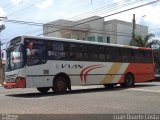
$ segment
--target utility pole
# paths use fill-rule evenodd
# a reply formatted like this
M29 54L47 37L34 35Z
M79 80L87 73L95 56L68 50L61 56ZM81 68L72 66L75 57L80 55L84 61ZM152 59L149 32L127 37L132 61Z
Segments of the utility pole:
M0 34L1 32L1 31L5 29L5 25L3 24L1 25L0 26ZM1 37L0 40L0 63L1 61L1 44L2 46L1 41ZM2 19L7 19L7 17L0 17L0 21L4 20Z
M136 23L135 18L135 14L133 14L132 27L132 45L136 45L134 44L135 42L135 31Z
M1 37L0 40L0 84L4 83L3 82L4 76L4 71L2 63L2 59L1 56L2 58L1 53L1 45L3 45L1 42ZM1 24L3 25L0 25L0 34L1 32L1 31L5 29L5 25ZM2 19L6 19L6 17L0 17L0 21L2 21Z
M5 25L0 25L0 34L1 32L1 31L5 29ZM1 51L1 45L3 45L1 42L1 37L0 40L0 53ZM0 55L0 60L1 58L1 53Z

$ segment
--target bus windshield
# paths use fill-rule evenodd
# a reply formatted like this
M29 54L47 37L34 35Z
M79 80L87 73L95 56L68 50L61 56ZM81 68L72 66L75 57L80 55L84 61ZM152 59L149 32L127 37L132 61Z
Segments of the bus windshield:
M24 57L23 52L23 45L21 44L16 44L18 45L13 45L13 46L8 48L6 52L7 52L7 56L6 69L4 70L8 71L12 71L23 67L24 65L24 59L23 55Z

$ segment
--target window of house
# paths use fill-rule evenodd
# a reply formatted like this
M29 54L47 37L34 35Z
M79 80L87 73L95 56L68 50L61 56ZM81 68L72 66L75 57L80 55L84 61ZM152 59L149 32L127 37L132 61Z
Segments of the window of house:
M91 36L93 37L88 37L88 41L92 41L95 42L95 36Z
M98 42L103 42L103 37L99 36L98 37Z
M110 36L107 36L107 43L110 43Z

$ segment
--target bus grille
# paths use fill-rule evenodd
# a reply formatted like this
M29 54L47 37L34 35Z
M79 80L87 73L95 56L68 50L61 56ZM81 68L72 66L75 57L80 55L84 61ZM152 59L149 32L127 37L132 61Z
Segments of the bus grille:
M14 74L12 75L6 75L6 77L5 81L8 82L15 82L16 76L18 75Z

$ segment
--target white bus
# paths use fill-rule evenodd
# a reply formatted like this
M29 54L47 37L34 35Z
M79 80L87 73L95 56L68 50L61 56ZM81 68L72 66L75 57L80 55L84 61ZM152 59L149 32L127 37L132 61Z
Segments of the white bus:
M52 88L56 92L64 92L71 89L71 85L103 85L107 87L111 87L116 84L120 84L127 87L133 86L137 82L142 82L152 80L154 79L154 69L153 50L149 48L132 47L130 46L118 45L103 43L91 42L80 40L73 40L67 39L46 37L28 36L20 36L11 40L9 47L6 48L7 56L5 77L5 81L3 85L6 88L36 88L43 93L48 92Z

